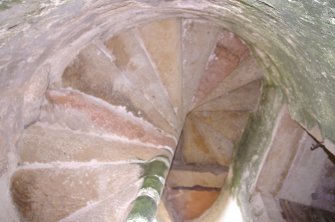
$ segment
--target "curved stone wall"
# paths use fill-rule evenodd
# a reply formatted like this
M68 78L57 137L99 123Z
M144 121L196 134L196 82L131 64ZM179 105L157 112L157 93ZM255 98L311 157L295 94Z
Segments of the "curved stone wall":
M0 88L0 139L1 149L0 176L1 198L4 202L0 218L2 220L16 217L10 202L8 187L10 176L16 166L15 145L24 127L32 123L39 114L39 108L42 102L41 98L50 80L58 78L79 50L97 37L106 39L116 32L143 22L158 18L181 16L182 17L199 17L208 19L237 34L247 43L267 73L267 80L275 86L279 86L289 105L291 115L305 127L320 141L324 140L328 143L335 142L335 46L335 3L330 0L313 1L278 0L204 1L199 2L189 1L85 1L81 0L57 1L13 1L0 2ZM236 167L234 181L239 181L249 174L245 168L258 170L257 165L249 166L242 163ZM273 119L272 113L279 109L272 106L264 112L264 124L267 118ZM245 156L244 162L251 160L253 156ZM239 187L240 183L232 183L234 187ZM243 211L246 217L249 212ZM242 197L237 198L243 202ZM266 127L261 129L266 131Z

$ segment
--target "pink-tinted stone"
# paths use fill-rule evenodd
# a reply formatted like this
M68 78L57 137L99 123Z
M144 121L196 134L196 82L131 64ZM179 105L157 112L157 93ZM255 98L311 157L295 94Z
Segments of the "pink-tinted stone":
M153 78L154 74L150 67L149 62L145 63L145 56L138 52L139 44L134 43L130 44L132 39L125 39L128 35L124 34L122 39L128 43L128 47L136 51L129 53L134 57L141 58L144 67L149 67L144 69L135 69L136 65L128 66L126 63L127 70L117 66L120 62L119 60L123 58L122 54L114 54L114 57L118 58L115 62L108 53L108 49L101 43L93 44L89 45L80 51L76 58L71 62L65 70L62 77L62 88L70 87L92 96L102 99L111 104L117 106L122 106L126 107L127 111L131 112L136 116L140 117L150 122L157 127L172 135L176 134L174 127L168 121L174 112L172 108L169 111L166 107L169 103L168 99L164 97L164 93L160 93L163 87L158 84L158 78ZM149 94L157 97L155 101L149 96L144 96ZM116 44L123 49L124 45L117 42ZM140 78L144 83L135 81ZM134 66L134 70L129 68ZM162 114L162 110L167 111Z
M199 105L203 104L221 96L223 96L231 91L241 87L258 79L261 79L263 75L263 71L259 68L254 58L250 56L246 57L243 62L239 64L239 66L210 93L203 99Z
M201 190L177 189L172 189L166 190L166 194L167 204L170 208L171 213L175 215L177 220L175 221L186 221L197 218L203 214L207 209L211 207L211 206L218 197L221 192L217 189L207 189L205 188Z
M182 118L182 74L182 57L181 34L181 20L177 18L167 19L153 22L140 27L138 29L142 40L150 58L159 74L160 78L168 93L170 98L170 101L174 108L176 113L180 121Z
M249 50L245 44L234 34L227 31L223 31L219 36L218 42L215 49L213 53L210 57L204 74L201 79L198 90L196 94L194 99L193 104L196 104L202 100L225 79L228 75L232 73L242 60L243 61L249 54Z
M194 99L193 104L196 104L203 99L225 79L239 64L239 58L222 45L218 44L215 49L213 54L212 54L208 63L204 74L201 79L199 86Z
M129 204L129 199L135 199L139 186L130 186L141 181L142 168L138 165L132 164L123 164L121 165L97 165L92 167L68 168L52 168L30 169L21 169L15 172L12 178L11 185L11 191L13 200L22 216L24 221L35 222L55 222L73 213L82 208L88 207L93 202L98 202L110 197L114 197L114 199L119 199L120 205ZM125 199L117 195L126 190L133 195Z
M82 162L95 160L100 161L126 161L142 159L143 160L150 160L157 156L164 155L162 156L171 157L171 153L165 149L158 148L151 146L147 146L140 144L117 140L102 136L76 132L68 129L57 128L47 124L34 124L25 129L18 144L18 152L20 159L20 163L46 162L61 161L77 161Z
M211 24L206 22L190 19L185 19L182 24L183 24L182 54L183 56L183 96L184 112L188 113L192 103L192 99L197 89L210 55L217 42L220 27Z
M69 113L76 113L85 117L93 126L93 130L101 131L105 133L110 133L119 136L128 138L132 140L138 140L145 143L150 143L156 145L168 146L173 148L177 145L173 138L167 136L161 133L149 123L132 115L119 107L111 106L84 94L75 91L67 90L48 90L46 94L48 100L52 105L47 108L49 112L61 113L66 116ZM60 119L63 116L58 115Z
M229 50L230 52L238 57L240 61L244 60L250 53L248 48L246 44L237 36L233 33L225 30L220 35L218 44L219 44Z
M203 111L205 112L197 112L191 113L196 116L197 121L200 121L208 125L214 129L220 132L225 138L229 140L233 143L237 142L244 131L246 125L248 120L249 114L248 112L239 112L213 111L209 112Z
M168 122L171 126L175 128L177 124L177 121L175 113L171 104L170 98L163 84L154 69L145 51L144 45L141 41L138 33L134 30L121 33L111 38L105 42L106 47L106 51L114 57L115 57L115 64L128 81L131 82L135 89L140 92L140 96L146 98L148 105L153 106ZM145 109L143 105L140 109ZM149 113L149 118L153 119Z
M250 83L228 93L206 103L200 106L195 108L196 111L248 111L248 112L256 110L258 106L259 100L262 90L262 80L257 80Z

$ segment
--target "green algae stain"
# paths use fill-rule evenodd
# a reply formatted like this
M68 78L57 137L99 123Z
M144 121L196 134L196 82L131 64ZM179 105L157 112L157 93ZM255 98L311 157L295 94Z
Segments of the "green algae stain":
M155 176L156 175L165 178L166 174L167 171L169 167L168 167L164 161L157 159L150 162L146 163L142 165L143 171L143 176L147 176L151 175ZM166 160L166 161L170 162L168 158L166 157L159 157L161 158L165 158Z
M14 5L22 2L22 0L2 0L4 1L0 1L0 11L2 11L8 9Z
M157 206L154 200L151 198L147 196L138 196L133 203L132 209L128 215L126 222L127 221L140 221L140 219L148 221L149 222L153 220L155 216L155 214L157 210Z
M270 143L273 131L278 114L284 102L284 98L282 92L277 87L269 86L264 86L260 107L257 112L251 115L245 132L240 141L237 145L237 149L234 155L233 173L233 177L229 188L231 193L236 196L246 221L249 221L250 215L248 203L251 193L251 189L256 180L262 160L265 155L267 148Z
M140 189L140 191L148 192L152 191L157 192L157 196L161 194L164 187L164 181L168 172L170 163L170 158L163 156L158 156L151 161L140 165L144 171L142 173L143 183ZM144 220L145 221L151 221L154 219L157 209L157 205L155 197L151 197L146 194L141 194L134 200L132 208L128 216L127 221L131 222L132 221Z

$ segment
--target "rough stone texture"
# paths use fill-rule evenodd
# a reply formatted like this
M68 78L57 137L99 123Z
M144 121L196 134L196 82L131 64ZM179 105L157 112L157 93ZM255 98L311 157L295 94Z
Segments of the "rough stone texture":
M127 111L131 112L135 115L143 118L160 128L172 134L175 134L175 130L159 112L156 107L160 107L147 100L143 95L143 91L136 83L132 83L125 74L126 72L118 69L112 56L108 54L107 50L102 43L95 45L90 45L84 48L65 70L62 77L63 87L69 87L80 90L80 91L104 100L111 104L126 107ZM167 100L161 99L163 104L165 100L168 105L169 104ZM130 70L133 75L136 74L134 70ZM161 107L165 107L162 104ZM173 111L169 112L173 114Z
M65 90L47 90L47 97L50 104L45 109L42 119L49 121L55 121L69 125L75 130L79 129L83 131L91 131L99 133L108 133L133 140L137 140L146 143L150 143L157 145L168 146L172 148L176 146L175 140L171 137L167 136L160 132L149 123L130 114L120 107L111 106L93 98L75 91Z
M322 179L326 173L325 164L328 160L328 156L326 152L322 149L311 150L310 148L315 143L313 139L308 136L305 136L304 140L298 150L290 170L287 174L286 178L278 194L279 198L309 206L319 197L321 197L324 193L317 189L322 187L323 183ZM321 208L325 208L326 204L316 204L315 207ZM325 198L323 202L334 203L334 202ZM326 208L327 211L332 208Z
M218 131L227 139L233 143L236 143L240 138L245 128L250 114L247 112L240 112L218 111L214 111L212 112L205 111L201 112L193 112L192 115L194 115L196 120L206 124Z
M260 222L276 221L277 222L286 222L282 215L282 211L279 204L279 200L275 199L271 196L267 196L260 193L254 192L250 201L251 205L251 209L253 213L253 221Z
M280 204L283 211L283 214L287 221L304 222L310 222L329 221L334 221L335 219L335 213L308 206L291 201L284 200L280 200Z
M110 221L117 222L124 222L126 218L125 218L129 210L129 206L130 206L139 189L139 182L128 184L116 194L108 196L100 201L92 203L86 207L80 209L71 215L59 221L62 222L83 222L81 221L94 222L101 221L106 222Z
M13 205L11 196L9 190L10 182L10 178L16 167L15 144L19 137L20 132L23 127L23 117L22 113L23 105L23 96L21 96L20 90L13 88L6 89L2 88L0 95L0 206L0 221L8 221L19 222L16 211Z
M138 27L145 46L148 51L150 59L154 62L161 79L168 92L172 104L179 119L179 121L182 117L182 85L183 87L182 78L182 65L181 26L181 19L169 19L161 21L153 22L142 27Z
M189 189L167 189L166 192L166 200L169 201L169 206L171 210L171 214L174 215L175 221L183 221L197 218L209 208L217 198L219 194L219 191L214 189L210 190L203 189L205 190L198 189L200 190L193 189L195 190Z
M171 169L169 173L166 186L172 187L190 187L199 186L206 187L219 188L223 187L225 179L227 173L223 172L219 174L215 174L210 172L201 172L186 170L175 170Z
M161 116L158 118L152 118L151 113L147 113L147 117L152 121L157 121L156 119L164 118L170 126L166 126L161 124L158 126L163 126L163 129L167 128L170 132L171 125L176 131L177 121L170 99L164 86L158 76L154 71L153 66L150 61L138 33L134 30L132 31L125 31L109 39L105 43L108 53L115 59L115 64L128 81L132 83L134 90L137 90L140 96L142 96L146 99L148 104L141 104L141 109L142 109L149 105L158 111ZM117 87L118 83L116 81L115 86Z
M199 86L197 91L193 102L193 106L197 106L198 102L202 100L214 89L229 75L231 74L233 70L237 67L240 61L239 55L234 53L236 51L246 51L244 44L238 44L236 48L234 46L236 41L230 42L231 39L225 31L225 35L220 36L219 40L212 54L210 55L208 63L200 81ZM231 52L231 48L235 50ZM231 46L233 47L227 47L227 45Z
M278 124L273 136L273 140L269 148L269 152L267 156L261 172L257 182L257 189L264 194L269 195L276 197L281 189L284 181L287 175L292 164L298 149L304 133L304 130L293 120L291 118L288 112L287 107L286 107L281 110Z
M18 91L22 86L22 82L29 80L34 71L44 63L50 63L50 76L61 73L65 66L81 48L100 34L114 33L121 29L134 25L146 19L160 16L185 16L190 14L207 18L238 34L249 44L267 71L267 77L271 83L280 87L287 97L290 105L290 111L299 122L309 128L319 125L324 137L335 142L335 122L334 107L335 101L334 54L335 34L333 13L335 6L332 0L313 1L270 0L256 1L252 0L238 1L159 1L153 0L129 1L92 1L73 0L69 1L24 1L19 4L15 1L1 2L0 23L1 30L0 39L0 85L2 90L10 88ZM259 164L264 152L271 127L272 120L277 110L265 108L261 113L267 110L272 110L263 118L256 118L257 128L251 127L253 132L249 133L243 146L243 152L239 153L241 160L236 162L234 170L236 188L240 203L248 203L249 198L248 193L251 189ZM18 131L13 129L21 129L17 120L14 127L4 127L11 136L9 144L14 144ZM21 109L17 107L9 111L16 117L20 116ZM243 213L247 222L252 218L248 214L247 207L243 207ZM206 221L213 221L221 217L216 215ZM6 212L0 216L6 221L8 213ZM18 92L13 92L11 99L16 98ZM1 93L1 98L9 96ZM21 104L22 100L18 99L16 103ZM245 184L236 182L245 180Z
M38 117L40 113L40 108L44 99L44 94L49 83L48 80L48 68L49 67L45 66L36 71L36 72L32 77L26 84L26 86L24 90L23 105L23 117L24 125L26 126L35 121Z
M258 106L258 101L261 93L262 87L262 80L257 80L253 82L241 87L215 99L195 108L196 111L255 111Z
M248 56L245 60L241 62L239 66L226 78L214 89L201 101L198 103L203 104L204 104L214 99L225 95L229 92L249 83L261 78L264 74L264 73L257 64L255 60L252 56Z
M211 155L210 156L210 151L205 141L205 139L200 130L197 124L196 120L192 119L193 118L189 116L186 120L184 127L183 140L182 148L183 152L183 159L184 159L186 163L190 163L194 162L201 163L211 163L215 162L215 158Z
M18 147L19 158L21 163L26 162L42 162L44 163L56 161L63 161L67 162L72 161L77 161L81 162L94 160L99 161L120 161L143 160L150 160L157 156L162 155L170 158L171 154L169 151L159 148L141 145L127 141L122 141L110 138L105 138L97 135L93 135L76 132L71 131L67 129L57 128L47 125L32 125L25 130L19 142Z
M183 97L184 109L185 113L189 112L191 107L192 101L195 93L199 85L200 80L203 73L206 67L210 54L215 46L218 39L220 28L210 23L188 19L184 19L182 24L183 24L182 48L183 64Z
M226 30L225 30L219 34L218 44L223 47L229 50L231 53L239 58L239 63L246 59L250 54L250 52L246 44L235 34Z
M51 221L57 221L86 206L93 202L99 201L121 192L131 184L137 181L141 172L141 168L136 165L99 165L91 167L84 167L78 168L75 164L70 168L23 169L17 171L12 178L12 184L11 189L14 201L21 213L23 219L27 221Z
M252 221L253 215L251 211L250 202L255 186L264 157L265 157L268 145L271 141L273 128L275 124L277 116L283 104L283 96L278 89L268 86L264 86L263 91L258 111L252 114L248 123L248 129L244 134L239 144L233 159L234 163L226 181L227 186L231 189L223 190L217 201L213 205L198 221L214 221L218 219L228 219L232 220L234 218L226 218L226 215L222 215L222 209L226 209L227 197L233 196L233 202L235 198L238 204L237 211L233 212L243 217L244 218L238 221Z
M327 153L329 159L325 162L323 171L319 178L319 182L315 191L311 195L313 200L311 206L315 207L316 208L323 209L328 211L335 212L335 195L334 191L335 183L335 176L334 157L329 153Z
M229 128L229 125L223 125L217 129L210 124L210 120L206 123L203 117L199 116L192 112L187 118L184 129L182 148L183 152L183 158L186 163L192 163L213 164L217 163L219 164L228 166L231 160L231 158L235 141L228 139L225 134L231 138L236 140L240 136L244 129L245 124L239 124L237 123L235 127ZM223 118L221 121L225 121ZM219 125L217 123L216 127Z

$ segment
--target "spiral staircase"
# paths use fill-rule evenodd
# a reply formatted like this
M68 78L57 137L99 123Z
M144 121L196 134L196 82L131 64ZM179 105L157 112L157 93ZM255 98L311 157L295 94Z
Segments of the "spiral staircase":
M182 221L196 218L214 202L223 186L236 148L243 133L247 128L250 114L257 110L264 82L263 75L246 44L234 34L206 21L194 19L170 18L138 25L103 39L96 39L79 51L61 75L50 80L38 120L26 127L18 143L19 165L11 180L12 197L23 221L45 222L103 221L153 221L158 208L158 217L164 211L180 210L177 219L169 216L171 221ZM205 199L204 206L192 205L190 198ZM164 199L158 207L165 183ZM199 212L189 212L199 207Z

